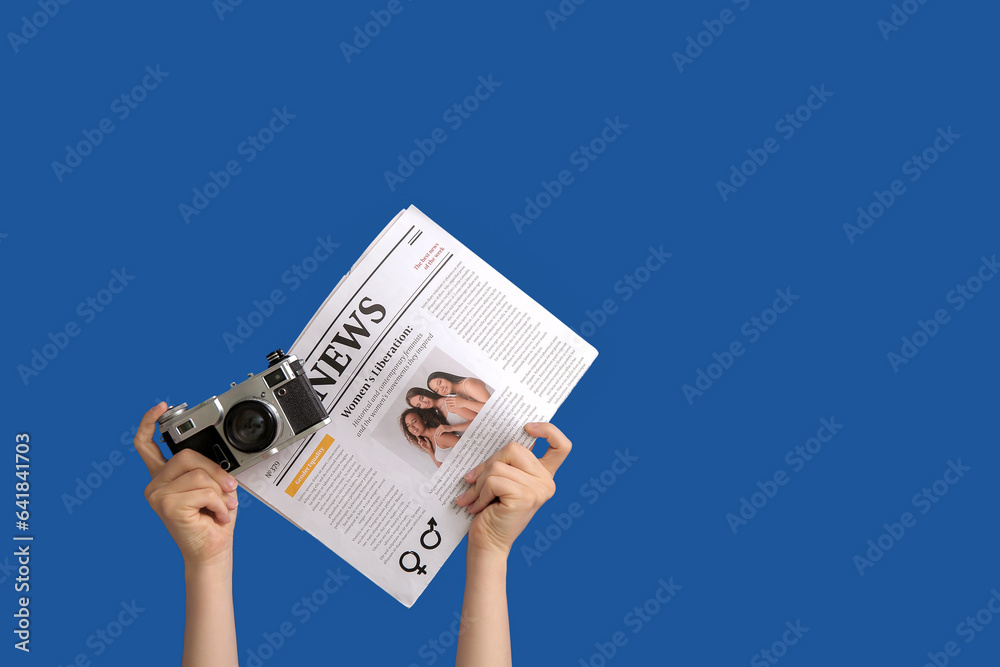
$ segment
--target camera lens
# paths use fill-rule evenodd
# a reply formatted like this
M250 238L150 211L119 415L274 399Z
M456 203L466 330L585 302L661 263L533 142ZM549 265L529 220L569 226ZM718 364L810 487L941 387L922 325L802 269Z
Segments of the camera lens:
M273 412L263 403L258 401L244 401L233 406L229 411L225 419L225 433L231 444L241 451L250 453L262 451L272 443L276 435L277 425Z

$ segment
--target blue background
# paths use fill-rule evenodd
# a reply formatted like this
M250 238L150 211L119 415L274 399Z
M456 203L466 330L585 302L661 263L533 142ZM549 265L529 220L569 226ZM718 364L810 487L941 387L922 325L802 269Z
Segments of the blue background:
M556 536L531 564L518 548L510 558L509 591L515 662L536 665L771 664L758 651L772 649L784 665L920 665L955 640L955 666L994 664L1000 651L1000 620L994 619L968 643L956 626L985 607L1000 579L997 563L997 330L1000 281L988 282L960 311L946 297L1000 250L996 221L995 4L927 2L886 39L877 24L894 13L890 2L585 3L553 28L546 15L558 2L488 4L409 2L348 62L341 49L386 3L243 3L220 15L209 0L175 5L70 2L22 43L1 47L5 128L0 263L6 298L2 494L12 535L14 434L32 435L32 654L13 650L11 546L0 556L5 664L64 665L82 653L95 665L178 664L182 637L182 563L176 548L142 496L149 474L129 445L140 416L159 399L194 404L264 365L264 353L290 344L343 273L395 212L413 203L599 348L599 358L556 417L576 447L557 477L559 490L518 543L546 547L534 530ZM236 605L242 664L289 664L452 664L449 627L462 600L464 546L410 611L356 573L305 623L291 610L343 561L245 495L236 532ZM221 338L276 288L287 300L232 353ZM405 181L390 189L384 174L440 126L448 137ZM887 358L941 307L951 317L909 362L894 369ZM897 178L907 187L876 222L850 242L844 228ZM575 177L532 223L517 229L511 218L565 168ZM241 172L188 223L178 209L233 159ZM735 534L726 518L780 469L789 479ZM724 201L717 186L770 137L781 147ZM940 127L961 135L915 183L901 169L934 141ZM844 427L798 472L784 458L815 434L823 417ZM490 74L501 85L455 130L442 117ZM855 562L906 511L917 520L862 576ZM281 277L313 252L319 236L341 245L295 291ZM571 154L599 135L607 117L629 126L581 173ZM115 128L61 181L53 169L105 117ZM296 116L250 163L237 147L268 124L276 107ZM740 329L786 289L799 299L753 342ZM110 107L142 81L147 65L170 74L123 120ZM77 308L124 268L135 279L89 322ZM81 331L26 382L18 371L72 320ZM809 100L811 85L834 93L787 139L774 123ZM959 460L968 469L924 515L912 500ZM111 646L89 638L133 601L144 610ZM637 629L626 617L672 579L682 590ZM0 27L16 34L40 5L20 0L4 3ZM638 461L597 494L590 485L626 449ZM297 630L273 655L257 649L286 620ZM585 511L565 532L550 517L574 502ZM746 350L728 369L709 366L735 340ZM673 255L657 272L636 272L659 247ZM717 377L701 396L684 397L701 370ZM628 274L648 280L628 298L614 286ZM787 621L810 629L792 646L781 645ZM608 661L598 651L620 630L628 640ZM735 18L716 37L707 32L724 8ZM689 49L696 57L679 69L672 54ZM611 315L592 315L611 298Z

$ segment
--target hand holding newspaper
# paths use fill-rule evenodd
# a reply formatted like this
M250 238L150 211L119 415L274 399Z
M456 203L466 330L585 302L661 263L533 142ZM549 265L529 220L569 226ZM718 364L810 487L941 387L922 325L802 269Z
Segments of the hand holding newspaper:
M414 603L467 532L474 516L454 501L468 486L462 476L512 440L530 447L534 441L522 428L528 422L548 421L596 357L595 349L412 205L394 218L336 287L292 346L332 421L320 431L236 475L243 486L289 520L309 532L408 608Z

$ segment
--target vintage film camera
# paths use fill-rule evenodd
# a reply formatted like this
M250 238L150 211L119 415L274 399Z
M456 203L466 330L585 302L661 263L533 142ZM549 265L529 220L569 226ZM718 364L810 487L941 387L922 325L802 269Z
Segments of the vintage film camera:
M232 383L232 388L220 396L214 396L190 409L184 403L170 408L157 420L162 438L174 455L183 449L192 449L217 462L230 473L247 468L327 425L331 420L310 383L298 359L293 355L286 355L279 349L267 355L268 369L259 375L250 374L248 379L239 384Z

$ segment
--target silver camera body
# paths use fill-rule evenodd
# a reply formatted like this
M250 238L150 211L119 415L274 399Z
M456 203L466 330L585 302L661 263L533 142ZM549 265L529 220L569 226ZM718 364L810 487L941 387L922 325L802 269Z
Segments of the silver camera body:
M296 357L277 350L267 356L269 364L267 370L257 375L250 373L248 379L239 384L233 383L230 390L219 396L214 396L191 408L185 403L169 408L157 421L162 438L174 455L183 449L194 449L231 473L247 468L329 424L331 420Z

